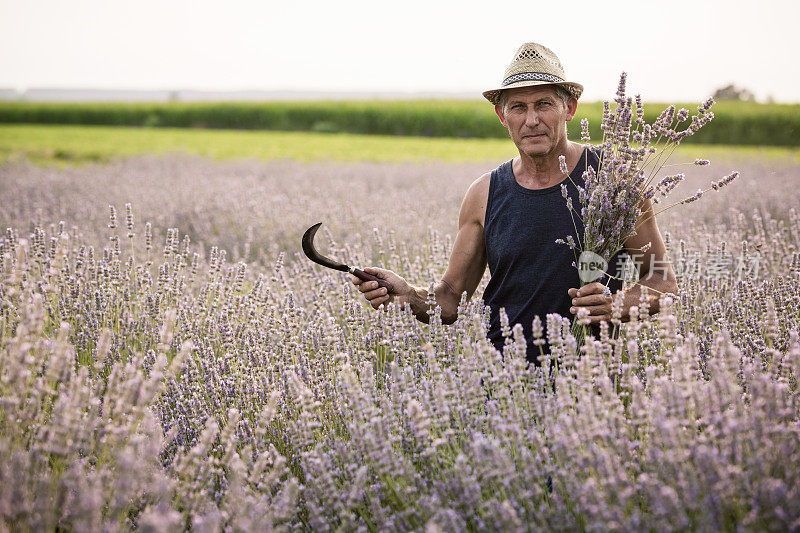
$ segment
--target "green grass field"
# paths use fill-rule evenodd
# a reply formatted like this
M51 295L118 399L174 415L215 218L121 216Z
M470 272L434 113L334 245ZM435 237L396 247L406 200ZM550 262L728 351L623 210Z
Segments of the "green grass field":
M5 158L23 155L34 162L49 164L105 161L115 157L154 153L182 152L220 159L254 158L263 160L288 159L305 161L324 160L353 161L419 161L423 160L468 161L497 160L513 156L513 145L508 141L500 139L437 139L397 136L230 130L207 130L172 128L148 128L84 126L2 125L0 129L0 156Z
M202 102L106 103L89 102L73 103L0 102L0 124L57 124L179 128L257 130L433 137L504 139L505 135L490 104L480 100L400 100L392 101ZM800 146L800 104L769 104L724 101L714 105L715 119L685 142L701 144ZM571 139L580 137L580 120L588 117L593 138L599 138L602 104L598 102L581 102L570 130ZM645 119L651 123L667 105L660 103L645 103ZM694 113L699 102L676 104ZM689 123L684 121L678 129L686 128Z
M509 139L464 139L320 133L166 128L138 128L128 127L37 125L0 125L0 156L4 159L26 157L34 163L59 166L108 161L116 157L180 152L220 159L253 158L263 160L288 159L304 161L383 161L390 162L413 161L501 161L517 154ZM756 157L800 162L800 149L795 148L707 145L680 146L676 156L715 158Z

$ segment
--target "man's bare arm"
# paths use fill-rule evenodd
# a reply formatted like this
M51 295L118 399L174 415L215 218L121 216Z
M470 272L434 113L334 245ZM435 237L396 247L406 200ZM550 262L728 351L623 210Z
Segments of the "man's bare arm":
M654 215L653 206L650 200L645 200L642 205L642 211L637 225L636 234L628 238L625 243L625 251L637 261L641 261L639 268L639 280L626 290L623 305L623 320L628 319L630 307L638 305L641 297L642 286L649 287L648 295L650 312L654 313L659 311L659 299L663 293L678 294L678 286L674 271L669 261L665 245Z
M441 282L443 296L448 305L447 313L437 297L437 301L442 309L443 322L452 323L457 319L457 307L463 293L467 292L467 298L471 298L484 274L487 262L483 227L489 186L490 174L486 174L474 182L468 190L462 203L459 216L459 228L447 268Z
M442 321L447 324L456 321L458 306L462 293L466 291L468 298L473 295L484 273L487 261L486 257L483 227L490 175L488 173L471 184L462 203L459 216L459 226L448 266L442 280L435 284L434 289L435 300L442 312ZM369 267L364 270L393 284L394 290L388 295L386 289L378 287L377 282L364 282L353 277L353 282L375 309L392 301L407 304L418 319L424 322L428 321L428 292L426 287L413 286L400 276L388 270Z

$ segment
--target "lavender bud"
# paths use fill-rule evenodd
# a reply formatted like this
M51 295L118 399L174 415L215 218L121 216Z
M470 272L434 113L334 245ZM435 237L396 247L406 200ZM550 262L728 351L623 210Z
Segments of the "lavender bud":
M128 231L127 236L132 239L135 235L134 231L133 233L134 224L132 212L132 208L130 203L126 203L125 207L126 209L126 227Z
M113 205L109 205L110 217L110 223L108 224L108 228L112 229L116 229L117 225L117 215L115 207Z
M581 142L589 142L591 137L589 131L589 122L587 118L583 118L581 121Z
M566 164L564 155L560 155L558 159L559 161L559 167L562 173L566 175L570 174L569 173Z
M625 101L626 82L627 74L623 71L620 76L618 87L615 100L617 103L621 104Z

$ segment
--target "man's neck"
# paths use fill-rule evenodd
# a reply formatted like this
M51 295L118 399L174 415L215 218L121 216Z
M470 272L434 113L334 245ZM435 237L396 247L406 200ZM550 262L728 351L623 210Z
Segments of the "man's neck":
M512 166L515 178L523 187L534 189L543 189L559 183L567 177L561 171L559 163L559 155L565 155L567 168L570 172L577 164L583 151L583 146L578 143L566 140L550 153L539 157L532 156L520 152L520 156L514 159Z

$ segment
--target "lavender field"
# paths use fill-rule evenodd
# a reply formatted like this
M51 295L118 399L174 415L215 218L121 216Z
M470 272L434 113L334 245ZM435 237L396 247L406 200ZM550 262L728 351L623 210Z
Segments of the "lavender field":
M578 358L569 318L550 317L543 328L558 365L527 368L520 328L512 330L502 357L485 338L487 315L477 298L463 303L457 323L445 327L434 313L430 326L419 323L404 309L373 312L344 274L320 268L302 257L299 239L308 225L325 222L316 240L324 253L355 265L388 267L424 286L440 278L446 267L463 194L473 179L500 163L381 163L217 162L186 156L139 157L62 170L10 161L0 165L0 246L0 530L317 531L655 530L800 531L800 172L797 160L734 157L689 168L676 196L684 196L735 169L741 176L731 186L659 217L681 288L677 299L662 298L661 313L651 316L642 308L614 339L604 328Z

